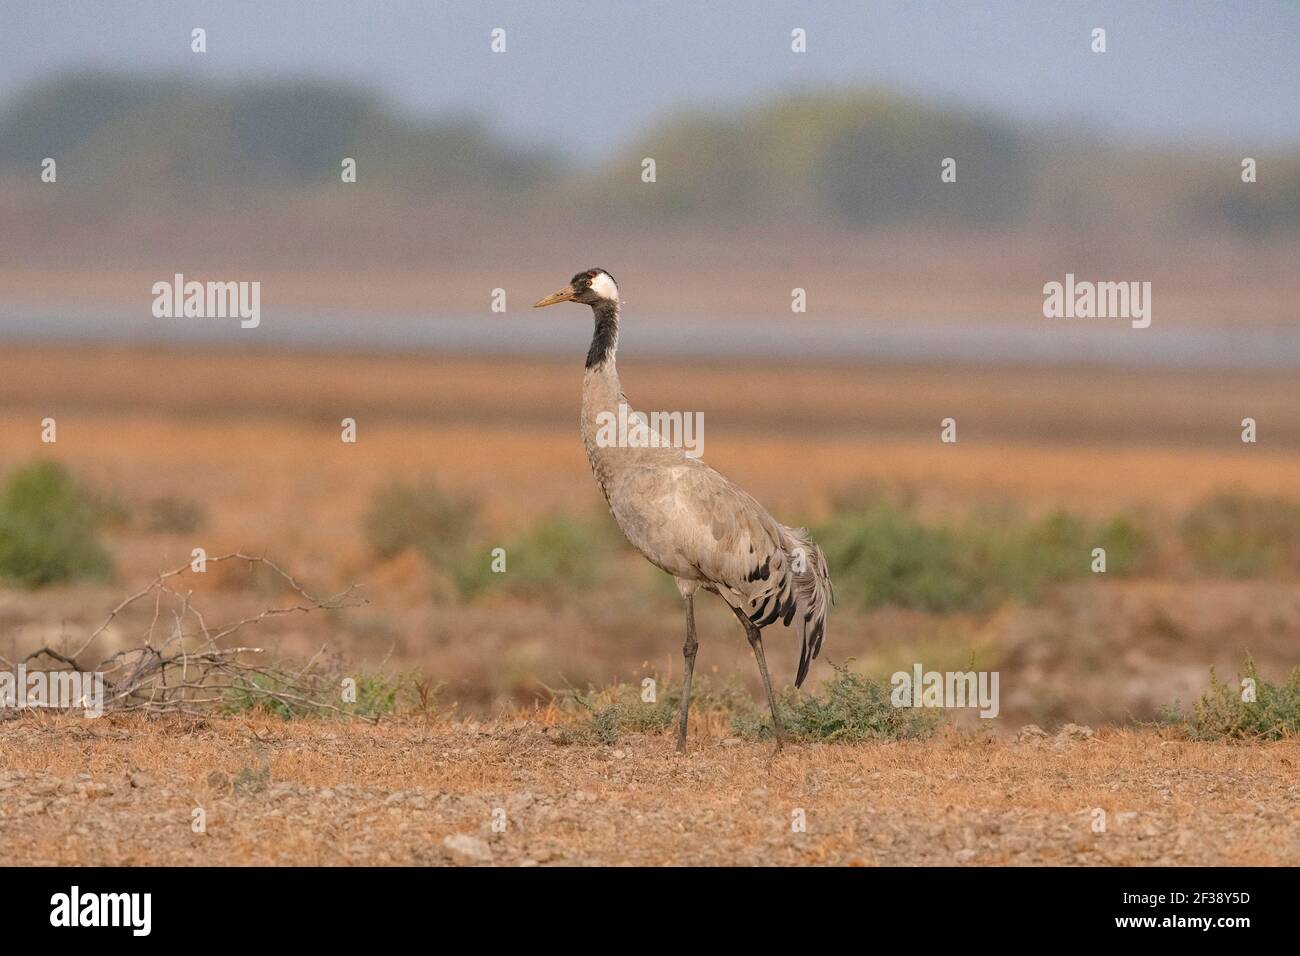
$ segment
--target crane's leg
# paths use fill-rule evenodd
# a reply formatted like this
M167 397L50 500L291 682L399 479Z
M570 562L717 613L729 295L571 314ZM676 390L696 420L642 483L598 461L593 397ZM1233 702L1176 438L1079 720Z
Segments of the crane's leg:
M781 749L784 743L784 735L766 664L760 629L756 627L739 608L731 608L745 628L747 636L757 662L773 719L773 724L777 752Z
M686 605L686 639L683 647L684 663L684 681L679 711L679 722L676 749L679 753L685 751L689 708L694 663L698 644L696 638L692 594L684 594Z

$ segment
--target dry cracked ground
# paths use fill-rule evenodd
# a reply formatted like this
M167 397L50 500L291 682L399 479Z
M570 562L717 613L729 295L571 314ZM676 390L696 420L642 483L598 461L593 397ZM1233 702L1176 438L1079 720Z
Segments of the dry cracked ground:
M947 730L928 742L794 745L774 756L771 744L734 739L720 722L701 721L686 755L675 755L670 737L627 735L610 746L581 743L545 712L489 723L400 718L379 723L246 717L215 719L106 717L95 720L37 713L0 721L0 837L10 864L604 865L1293 864L1300 862L1300 743L1212 744L1176 739L1155 731L1070 729L1052 736Z

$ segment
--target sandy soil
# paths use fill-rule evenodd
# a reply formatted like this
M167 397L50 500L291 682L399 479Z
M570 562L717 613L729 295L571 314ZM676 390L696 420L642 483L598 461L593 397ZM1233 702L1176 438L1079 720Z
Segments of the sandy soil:
M0 831L8 863L187 864L725 864L729 865L1184 864L1294 865L1300 861L1300 750L1294 742L1262 746L1192 744L1146 733L1104 732L1094 738L1065 735L1027 743L950 732L932 743L790 746L774 757L770 744L739 742L717 727L697 728L688 754L674 755L669 737L630 736L611 746L563 745L547 714L488 724L429 722L416 718L372 724L258 719L194 721L35 716L0 722ZM193 832L194 810L203 810L205 833Z

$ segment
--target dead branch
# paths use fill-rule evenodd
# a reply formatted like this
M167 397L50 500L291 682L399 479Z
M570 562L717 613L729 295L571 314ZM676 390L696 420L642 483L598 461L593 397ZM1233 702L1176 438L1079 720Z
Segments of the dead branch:
M266 557L235 552L205 559L209 565L235 561L268 568L294 596L294 602L268 608L223 624L211 625L193 601L193 591L178 588L178 579L194 570L189 563L156 576L148 585L121 600L72 655L42 645L22 659L23 665L43 656L67 669L103 674L105 691L104 712L180 713L199 716L215 707L265 707L285 713L332 712L350 716L350 711L338 704L338 677L317 667L324 646L304 666L294 668L262 663L263 648L246 644L230 645L236 635L275 617L357 607L366 604L357 585L321 599L306 590L293 576ZM139 645L111 652L91 666L85 659L93 645L106 634L110 625L135 605L151 600L154 608Z

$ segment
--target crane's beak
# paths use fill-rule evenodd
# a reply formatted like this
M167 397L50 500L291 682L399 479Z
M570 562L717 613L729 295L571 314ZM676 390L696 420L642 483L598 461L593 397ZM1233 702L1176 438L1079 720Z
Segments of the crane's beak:
M534 304L534 308L538 308L552 305L561 302L573 300L576 294L575 290L570 285L541 299Z

